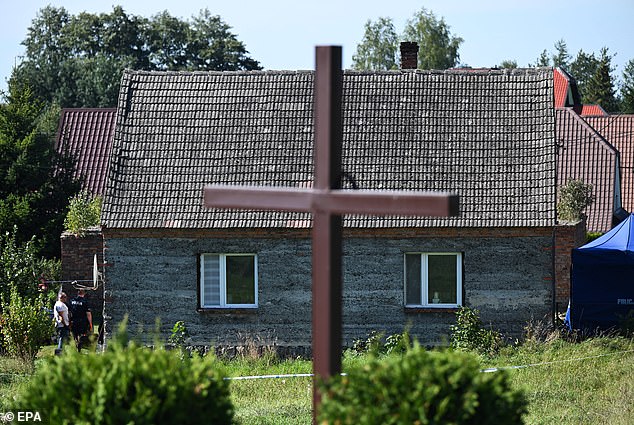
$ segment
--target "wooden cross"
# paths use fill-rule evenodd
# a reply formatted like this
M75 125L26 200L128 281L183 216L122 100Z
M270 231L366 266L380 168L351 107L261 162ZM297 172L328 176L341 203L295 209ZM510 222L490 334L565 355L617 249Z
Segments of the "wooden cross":
M204 193L204 205L210 207L304 212L312 212L313 219L312 240L312 335L313 369L315 378L325 378L341 372L342 308L342 287L341 268L342 246L342 214L413 216L449 216L458 214L458 195L435 192L341 190L342 122L342 89L341 46L317 46L316 53L315 90L314 94L315 114L314 181L312 189L216 185L206 185ZM313 389L313 414L315 419L320 399L317 388Z

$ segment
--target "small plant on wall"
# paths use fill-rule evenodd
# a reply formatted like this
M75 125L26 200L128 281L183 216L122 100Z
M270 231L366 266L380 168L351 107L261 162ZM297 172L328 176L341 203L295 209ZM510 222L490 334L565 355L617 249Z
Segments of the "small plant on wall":
M576 222L586 217L583 210L594 202L593 188L591 184L587 184L580 180L573 179L568 181L567 183L559 188L559 200L557 206L557 212L559 220L570 222Z
M83 236L90 227L99 226L102 200L100 196L92 196L89 192L83 191L70 199L69 206L69 211L65 219L64 224L65 230L78 236Z

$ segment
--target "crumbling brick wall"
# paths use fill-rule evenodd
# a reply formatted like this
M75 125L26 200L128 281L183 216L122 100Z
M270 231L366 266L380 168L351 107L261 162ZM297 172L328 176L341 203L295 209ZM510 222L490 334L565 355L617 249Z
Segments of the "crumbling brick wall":
M88 286L92 285L94 261L94 255L97 255L98 270L103 273L103 236L99 228L94 228L89 230L82 236L77 236L71 233L64 232L61 237L61 262L62 274L61 279L64 281L70 281L77 280L80 284ZM86 297L90 302L95 326L101 323L103 314L103 285L100 283L96 291L90 290L86 291ZM62 284L62 288L68 295L70 299L77 293L76 288L69 282ZM56 287L51 289L57 290L60 288Z

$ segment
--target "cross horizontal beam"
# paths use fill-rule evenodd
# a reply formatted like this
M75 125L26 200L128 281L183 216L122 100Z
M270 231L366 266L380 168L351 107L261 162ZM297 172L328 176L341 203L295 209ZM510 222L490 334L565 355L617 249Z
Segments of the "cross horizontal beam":
M459 211L458 195L446 192L434 192L347 190L326 190L253 186L207 185L204 191L204 205L208 207L303 212L322 211L337 215L354 214L380 216L457 216Z

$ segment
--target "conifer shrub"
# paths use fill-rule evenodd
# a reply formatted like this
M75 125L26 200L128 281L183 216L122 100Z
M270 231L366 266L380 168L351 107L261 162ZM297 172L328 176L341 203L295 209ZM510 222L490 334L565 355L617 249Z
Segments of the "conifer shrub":
M121 330L115 340L110 343L107 350L100 354L82 354L68 348L61 356L52 357L39 366L30 382L19 395L17 409L41 412L49 423L62 424L203 424L230 424L233 417L233 407L229 396L228 381L223 380L224 374L218 361L211 354L205 357L195 356L182 358L179 352L160 348L150 349L128 341L125 331Z
M402 355L391 355L383 357L371 357L367 363L350 367L346 376L336 376L327 381L321 383L322 401L319 413L319 424L384 424L523 424L522 416L526 413L527 402L522 392L511 388L506 372L480 373L477 359L472 354L456 352L429 352L417 345Z

